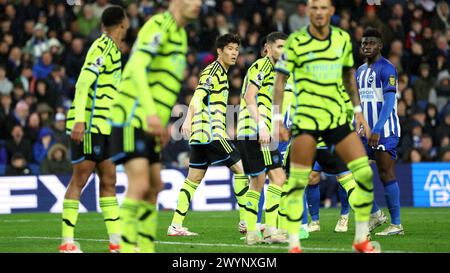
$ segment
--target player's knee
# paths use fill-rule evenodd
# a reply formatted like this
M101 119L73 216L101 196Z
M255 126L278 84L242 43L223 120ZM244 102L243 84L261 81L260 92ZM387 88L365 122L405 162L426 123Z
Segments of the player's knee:
M388 182L396 179L394 172L390 170L380 170L379 173L380 178L383 183L387 183Z
M372 181L373 177L373 172L369 164L369 161L367 156L365 156L352 161L348 165L348 167L353 174L355 178L355 180L362 182L367 181Z
M309 176L308 183L310 185L315 185L319 183L320 181L320 173L316 172L311 172Z

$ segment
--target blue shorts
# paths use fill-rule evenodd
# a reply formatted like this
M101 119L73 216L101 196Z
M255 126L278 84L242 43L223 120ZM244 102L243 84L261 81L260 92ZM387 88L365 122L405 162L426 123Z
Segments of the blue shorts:
M370 159L374 160L374 153L375 151L379 151L388 152L391 156L392 159L395 160L397 159L397 155L396 148L399 142L399 137L394 137L382 138L381 137L379 142L378 147L373 148L368 146L368 141L366 137L361 137L361 139L366 149L366 151Z

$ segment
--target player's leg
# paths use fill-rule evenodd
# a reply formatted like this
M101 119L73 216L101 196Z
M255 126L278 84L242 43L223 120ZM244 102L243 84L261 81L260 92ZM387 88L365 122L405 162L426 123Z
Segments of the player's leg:
M141 253L154 253L155 251L154 241L156 240L158 218L157 199L158 194L163 188L163 184L160 173L161 171L161 163L154 163L150 165L150 187L148 193L145 197L140 203L138 211L138 243L139 249Z
M248 224L246 221L246 217L247 213L245 209L246 205L246 195L249 189L249 177L245 174L242 161L239 161L236 166L231 166L230 169L234 174L233 181L233 188L234 192L239 208L239 231L243 234L247 233L247 228Z
M150 185L149 180L149 162L147 158L143 157L139 157L128 160L124 165L125 171L128 178L128 186L126 195L121 206L120 214L121 230L122 234L120 247L122 253L131 253L136 252L138 241L138 211L140 204L148 194Z
M171 224L168 229L167 235L172 236L195 236L199 234L187 230L187 228L183 227L183 222L186 215L189 209L189 207L196 190L198 187L205 174L207 169L207 165L203 166L194 166L192 159L195 158L191 156L191 166L189 169L187 178L184 182L179 194L178 197L177 207L174 213Z
M308 182L308 178L311 171L317 143L315 138L309 134L301 134L293 139L290 156L291 157L290 174L288 183L289 185L287 196L287 225L288 229L289 247L290 252L299 252L300 248L299 233L301 217L303 210L303 202L304 192Z
M398 184L396 179L395 172L395 161L389 152L381 151L375 151L375 158L380 177L384 187L385 195L386 202L390 213L391 219L391 225L381 232L375 234L378 235L394 235L398 234L402 235L404 232L400 219L400 193Z
M96 163L90 160L82 160L82 161L74 164L72 176L66 191L63 203L62 222L62 242L59 248L59 252L82 252L74 243L74 231L78 217L79 203L82 189L86 184L95 167Z
M119 252L120 236L120 211L118 203L116 196L116 191L115 187L116 183L116 167L114 163L110 160L104 160L97 165L98 174L100 179L100 196L99 201L110 242L109 246L110 252Z
M277 224L277 219L281 196L283 191L283 185L286 180L286 174L282 168L282 164L281 155L277 149L272 151L267 148L266 156L269 161L266 165L270 182L266 192L265 199L266 210L265 213L265 219L266 227L264 233L264 237L271 243L278 243L285 242L286 238L278 235Z
M334 232L348 232L348 224L350 209L351 207L348 200L348 196L352 193L356 185L356 183L353 178L353 175L349 172L345 172L336 176L339 183L338 188L338 192L341 204L340 217L335 227Z
M338 130L342 130L341 138L336 145L336 152L345 163L347 163L348 168L353 174L357 185L349 198L349 201L355 211L355 218L356 222L355 233L354 246L358 251L360 247L365 249L359 251L370 251L373 247L368 245L367 236L369 232L369 227L368 223L373 200L373 173L368 160L365 149L355 132L347 133L351 130L341 126L334 133L339 134Z
M306 195L306 191L304 194L303 203L303 209L301 227L300 226L299 236L300 240L308 239L309 238L308 221L308 207Z
M311 222L308 226L308 232L315 232L320 231L319 211L320 207L320 188L319 184L320 180L320 172L321 168L318 162L316 161L312 170L308 178L308 185L306 189L306 193L308 208L311 218Z

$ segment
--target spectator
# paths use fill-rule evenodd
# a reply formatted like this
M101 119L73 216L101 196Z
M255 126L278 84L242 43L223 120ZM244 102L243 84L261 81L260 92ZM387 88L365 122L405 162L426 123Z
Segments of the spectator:
M11 111L11 109L12 99L10 94L0 94L0 126L1 126L5 123L4 122L8 115L10 115ZM3 127L0 127L0 128L4 128Z
M49 90L51 90L54 95L55 99L62 98L69 98L70 96L70 90L71 88L68 80L66 76L65 77L65 72L63 68L61 66L55 65L57 66L54 66L51 73L50 74L47 79ZM57 101L55 101L54 104L49 104L52 108L56 108L56 105Z
M286 14L283 8L277 8L272 19L272 21L270 29L272 31L276 31L286 33L290 32L289 31L286 18Z
M427 134L423 134L423 137L422 135L420 146L423 153L430 161L435 161L433 160L437 159L437 150L434 146L433 148L433 140L431 135Z
M47 158L43 160L40 166L40 170L41 174L68 175L72 173L72 165L68 158L68 149L64 145L60 144L55 144L49 149L48 153Z
M26 125L27 120L29 113L29 106L23 101L19 101L16 105L14 110L7 118L5 122L5 125L7 132L11 132L12 128L16 125L20 125L23 129Z
M31 170L27 167L27 161L25 157L20 153L16 153L12 156L11 160L10 165L7 166L5 174L7 176L16 176L29 175L31 174Z
M35 78L33 75L33 72L30 66L23 66L21 72L20 76L16 79L16 82L21 84L22 85L25 92L31 92L33 85L36 79Z
M31 143L33 143L37 141L38 136L40 129L40 122L38 114L35 112L29 116L27 124L24 131L25 133L25 137L31 141Z
M110 6L110 5L108 2L108 0L97 0L92 6L93 12L95 17L99 19L100 19L103 12L106 8Z
M441 1L437 4L436 11L436 16L433 16L431 23L431 27L436 31L440 31L442 34L447 29L450 27L450 16L449 7L446 1Z
M12 81L14 81L18 76L19 78L22 68L22 62L21 60L22 56L22 52L20 48L16 46L15 46L11 48L8 60L7 67L7 72L8 78Z
M62 33L63 31L64 30L69 29L70 25L73 20L73 17L71 13L66 10L66 3L61 2L56 5L55 15L49 17L48 24L50 30L54 30L58 33Z
M66 69L66 73L69 80L72 84L75 84L75 82L81 70L81 68L84 62L83 54L83 50L84 44L83 39L80 38L76 38L71 41L70 49L65 56L64 61L64 65Z
M446 146L448 147L443 148L441 152L440 153L439 161L444 162L450 162L450 146Z
M26 158L27 162L31 162L32 158L32 148L31 143L28 139L24 138L24 133L23 129L20 125L16 125L12 128L11 132L11 136L12 138L7 140L6 144L6 148L8 156L8 158L12 158L13 155L17 152L19 152Z
M436 83L435 87L431 89L429 96L429 102L434 104L438 107L438 111L441 111L447 103L450 97L450 75L448 71L449 70L445 70L443 71L442 71L438 74Z
M415 82L413 86L414 94L414 95L419 106L424 109L428 102L428 98L430 93L431 87L432 89L435 82L435 78L433 78L430 74L430 67L428 63L422 63L419 67L419 77Z
M426 118L424 130L427 133L432 135L434 140L437 141L436 134L437 129L439 124L438 117L437 118L438 112L437 107L433 104L428 104L426 110Z
M80 31L80 34L86 37L90 36L91 32L95 29L99 27L100 20L99 17L95 17L94 14L93 9L91 5L88 4L83 7L83 10L82 14L79 14L77 19ZM135 21L130 16L130 23L135 26ZM136 6L135 2L128 7L128 10L130 10L130 6L132 5ZM140 26L140 24L139 23L136 27L136 28Z
M441 123L437 129L436 132L436 136L438 143L440 143L444 137L445 138L446 136L450 136L450 110L448 110L443 118Z
M411 148L406 154L403 161L406 163L418 163L426 161L428 161L420 149L416 148Z
M39 23L35 25L33 35L31 39L27 41L25 48L25 51L31 54L34 60L38 60L43 54L45 52L49 50L49 46L48 41L46 34L45 26Z
M6 70L4 66L0 66L0 94L9 94L11 93L13 89L13 85L11 81L6 77Z
M51 126L52 122L53 109L46 103L39 103L37 106L37 112L39 116L41 124L41 126L46 127L47 127Z
M57 105L57 94L54 93L53 90L49 90L47 82L43 80L40 80L36 81L36 90L35 95L37 103L40 104L45 103L54 109Z
M296 12L290 15L289 18L289 26L290 32L294 32L298 30L303 27L307 26L309 23L309 18L306 12L306 1L300 1L299 3L298 1L296 8Z
M64 113L56 113L55 118L55 120L52 127L54 139L55 139L55 142L62 144L66 147L68 148L69 147L70 139L68 135L66 133L66 127L65 129L66 121L66 117Z
M39 62L33 66L33 74L36 78L37 79L45 79L50 74L54 67L53 60L53 58L50 52L44 52L41 59L39 59Z
M48 152L51 147L51 146L55 144L55 142L53 139L53 133L51 129L47 127L44 127L40 129L38 137L38 141L34 144L33 149L33 151L34 161L39 164L47 157Z

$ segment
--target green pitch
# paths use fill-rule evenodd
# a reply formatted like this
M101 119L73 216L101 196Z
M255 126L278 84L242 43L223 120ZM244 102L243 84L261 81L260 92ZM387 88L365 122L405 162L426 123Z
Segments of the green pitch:
M238 211L226 212L189 212L184 225L191 230L200 234L196 237L169 237L165 235L172 216L172 211L161 211L156 248L157 252L174 253L203 252L216 252L239 253L243 252L282 253L287 252L287 245L271 245L245 246L237 229L238 217ZM405 232L404 236L383 237L373 236L373 240L380 242L383 252L450 252L450 208L402 208L401 214ZM56 253L60 242L60 214L40 213L28 214L21 213L9 215L0 215L0 253ZM350 252L354 229L353 221L350 222L350 227L347 233L333 233L339 212L337 209L321 209L321 232L311 233L309 239L301 242L305 252ZM106 253L108 245L106 230L100 213L85 213L80 215L77 225L76 234L76 239L80 244L83 251L89 253ZM382 230L386 225L376 228L376 232Z

